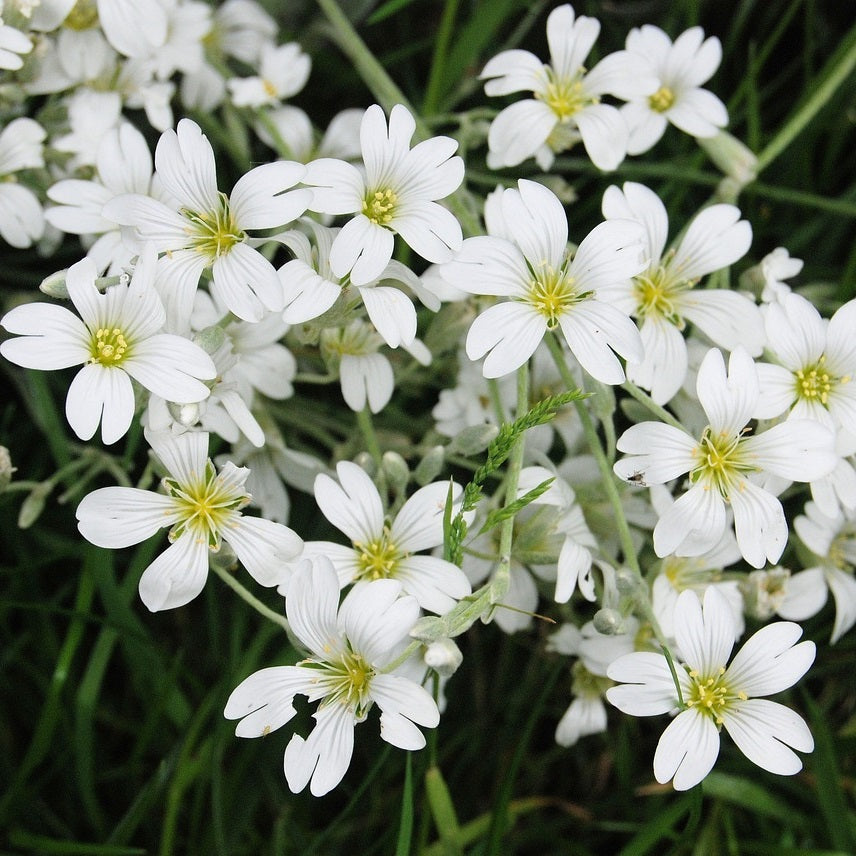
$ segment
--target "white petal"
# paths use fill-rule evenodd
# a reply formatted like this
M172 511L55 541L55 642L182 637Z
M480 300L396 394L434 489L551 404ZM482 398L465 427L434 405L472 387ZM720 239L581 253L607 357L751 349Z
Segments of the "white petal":
M237 557L258 584L269 587L281 584L291 573L288 562L297 558L302 546L302 541L289 527L265 519L242 516L225 526L221 534L234 550Z
M716 546L723 534L726 524L725 504L718 492L701 484L697 484L676 500L661 517L654 530L654 548L657 555L662 557L675 553L679 555L701 555Z
M762 315L757 306L744 296L735 292L716 289L697 289L684 293L680 302L680 311L686 319L696 325L717 345L730 351L741 344L754 357L760 356L766 340Z
M122 369L115 367L108 368L98 363L83 366L71 382L66 400L66 416L72 428L80 439L88 440L94 435L100 422L102 426L102 439L105 444L112 444L122 437L130 427L134 413L134 399L133 390L129 377Z
M457 565L434 556L409 556L399 561L395 574L395 579L399 580L407 593L414 596L420 607L427 611L442 615L454 607L460 599L471 593L471 585L466 575Z
M434 548L443 542L443 517L450 484L446 482L437 482L425 486L416 491L405 503L397 515L391 527L391 537L395 544L408 553ZM459 498L461 491L460 485L452 484L452 499L453 503Z
M730 689L736 692L741 691L752 697L771 695L788 688L797 682L811 666L815 657L815 644L810 641L795 644L802 634L800 625L790 622L776 622L760 629L747 640L735 656L727 671L725 679Z
M203 589L207 579L208 567L208 547L205 541L198 539L188 530L163 553L158 556L144 571L139 582L139 595L145 606L152 612L180 607L194 599Z
M628 364L627 371L628 379L640 386L651 391L651 396L655 403L662 405L667 403L680 389L687 374L688 360L686 345L683 335L675 326L659 316L653 315L645 319L640 331L645 356L642 362Z
M514 103L501 111L489 127L488 140L490 151L498 157L502 166L515 166L533 155L545 142L557 124L557 117L547 105L540 101L528 99Z
M286 748L284 759L285 776L290 789L295 793L302 791L311 778L310 792L315 796L323 796L339 784L348 769L353 752L355 720L350 710L340 703L319 708L313 716L316 720L316 725L306 740L295 734Z
M691 280L728 266L742 257L748 251L752 238L751 226L748 221L740 220L740 211L734 205L718 204L704 209L693 219L667 267L669 271L675 278Z
M301 216L312 202L314 192L307 188L285 192L301 180L306 170L304 165L289 161L277 161L256 167L241 177L235 185L230 196L232 212L241 229L257 229L280 228Z
M122 548L138 543L152 536L161 528L169 526L177 520L175 503L171 498L142 489L119 487L106 487L89 493L79 504L76 513L78 528L84 538L99 547L112 548Z
M613 106L601 103L589 105L580 110L574 117L587 153L595 166L604 171L611 171L617 168L626 156L629 134L627 126L619 111Z
M0 353L11 362L26 368L49 370L66 368L87 362L90 356L90 333L80 319L66 308L40 302L32 302L15 307L0 320L0 325L10 333L22 334L21 338L9 339L0 344Z
M362 285L377 280L391 259L394 246L394 237L392 232L372 222L364 214L359 214L343 226L334 241L330 253L330 266L333 273L338 277L342 278L350 273L351 282L356 285Z
M170 334L159 334L134 345L132 356L122 362L122 366L128 374L152 392L168 401L187 403L201 401L208 397L210 390L199 378L211 380L216 377L217 372L212 360L199 346L181 337Z
M217 186L214 153L210 143L197 124L189 119L181 119L175 131L168 129L162 134L156 148L155 159L157 174L167 190L181 204L197 214L209 213L218 209L220 203Z
M398 652L398 647L409 633L419 615L418 602L411 596L402 596L402 586L397 580L382 579L357 583L351 590L341 605L339 613L339 627L343 629L354 650L360 653L368 663L383 668Z
M705 678L716 675L727 662L733 646L738 629L735 623L732 611L725 597L713 586L709 586L705 592L703 605L694 591L688 589L680 593L675 608L674 617L675 637L684 660L690 667Z
M314 654L325 660L332 653L342 651L344 644L337 626L337 617L339 602L339 580L329 560L317 555L311 562L300 562L291 580L286 601L286 612L288 620L297 638Z
M378 491L371 479L362 468L352 462L342 461L337 464L337 473L341 485L325 474L320 474L316 477L314 487L316 502L326 518L355 543L367 544L382 535L384 518L383 509Z
M466 353L471 360L477 360L487 354L483 368L484 376L490 378L507 375L523 365L535 351L547 329L546 319L535 310L522 304L507 302L491 307L477 317L471 326L466 341Z
M787 582L784 600L776 611L780 617L793 621L802 621L814 615L821 610L827 601L828 591L824 570L820 567L813 567L791 575Z
M642 422L632 426L623 433L617 443L618 450L629 453L633 456L616 462L614 469L619 477L635 483L654 484L665 483L687 472L695 466L694 450L697 442L685 432L672 426L656 422Z
M224 710L224 717L228 719L240 719L235 732L238 737L261 737L289 722L296 712L292 702L295 695L306 689L313 675L312 670L289 666L261 669L242 681L230 694Z
M830 474L837 464L838 459L834 450L834 433L828 428L813 420L791 419L756 435L746 438L743 442L747 454L763 469L787 479L797 481L811 481Z
M764 699L750 699L729 709L724 717L724 726L735 743L747 758L761 768L780 775L793 775L802 768L802 761L787 747L791 746L803 752L811 752L814 747L813 738L804 720L796 713L783 705Z
M730 356L727 377L722 353L717 349L712 349L705 355L698 372L696 387L699 400L714 431L728 435L739 433L745 427L756 407L759 395L758 377L753 361L744 348L738 347Z
M636 716L644 716L657 715L669 712L677 706L678 701L676 688L666 660L663 655L652 652L635 652L618 657L607 668L607 676L621 684L607 690L606 695L608 701L624 713Z
M401 714L411 721L423 726L433 728L439 723L440 716L436 703L430 694L422 687L405 677L393 674L378 674L371 679L371 697L385 713ZM399 748L410 748L405 745Z
M856 581L852 573L836 568L830 568L827 573L827 582L834 598L836 609L836 616L831 636L830 643L835 644L856 622Z
M263 315L262 307L272 311L281 311L285 298L274 266L259 252L242 242L232 246L229 252L216 259L213 265L212 292L235 314L244 320L258 322Z
M675 790L687 790L702 781L712 768L718 756L720 744L718 731L710 718L694 709L689 709L679 714L670 724L660 738L654 758L654 773L656 780L662 784L672 779Z
M404 201L396 209L389 226L394 228L411 248L423 258L431 262L440 263L450 261L453 253L460 249L463 240L460 224L455 216L445 208L433 201L426 201L411 203Z
M362 298L371 322L389 346L396 349L399 345L411 345L416 336L417 323L416 312L412 302L403 292L396 288L385 286L375 286L358 289Z

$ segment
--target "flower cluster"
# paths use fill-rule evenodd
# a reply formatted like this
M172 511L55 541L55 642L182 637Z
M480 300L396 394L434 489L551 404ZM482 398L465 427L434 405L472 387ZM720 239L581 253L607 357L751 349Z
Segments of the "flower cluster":
M50 254L66 236L79 236L81 259L44 280L42 291L68 305L25 297L1 317L3 358L28 370L78 369L67 387L65 414L79 440L146 442L151 455L137 479L91 490L77 504L78 531L99 548L123 549L167 530L169 546L141 572L139 598L152 611L180 608L199 595L211 571L290 633L306 657L245 676L224 704L241 737L261 737L293 720L297 695L317 704L311 734L291 736L283 759L289 788L322 796L344 779L354 750L354 726L378 709L382 739L399 748L419 750L443 709L439 688L461 661L455 639L479 619L523 636L539 611L566 621L548 647L572 660L572 701L555 735L564 747L608 727L608 703L633 716L673 714L654 757L654 777L681 790L701 781L716 761L721 726L749 759L772 773L795 774L813 741L801 717L765 697L789 688L808 670L816 651L796 624L835 600L833 644L856 623L856 438L856 347L853 300L829 317L781 281L800 272L783 248L761 258L734 196L670 218L656 187L631 181L603 186L600 223L570 223L561 154L579 142L599 174L651 149L671 125L711 146L729 120L721 100L703 87L719 66L721 45L696 26L673 39L650 24L629 32L624 48L585 68L601 25L561 4L545 21L550 63L521 48L501 51L480 70L486 96L532 95L506 104L464 154L504 173L486 198L468 186L457 135L435 134L403 103L374 104L337 115L325 129L287 100L299 94L311 75L311 60L296 41L278 42L278 26L254 0L84 3L39 3L0 28L0 66L22 100L49 95L56 107L40 120L0 113L0 237L11 246ZM192 110L198 118L219 109L246 132L243 158L210 126L177 114ZM729 654L747 621L786 618L754 633L728 665ZM270 608L248 590L238 564L269 594ZM304 532L287 526L294 502L300 502ZM119 466L107 449L92 476ZM551 175L536 179L521 166L530 158ZM805 550L787 549L793 531Z

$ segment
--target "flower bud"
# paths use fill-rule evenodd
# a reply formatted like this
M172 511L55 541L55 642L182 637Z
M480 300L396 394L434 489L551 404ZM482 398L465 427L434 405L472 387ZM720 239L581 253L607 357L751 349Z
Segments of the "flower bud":
M167 408L173 420L185 427L191 427L198 421L199 415L199 408L197 403L190 403L186 404L173 402L167 402Z
M0 446L0 493L11 483L13 474L17 468L12 466L11 457L8 449L4 446Z
M410 472L406 462L402 456L398 453L393 451L386 451L382 457L382 468L388 482L397 495L403 495L410 477Z
M414 477L418 485L423 486L435 480L440 473L444 462L445 450L442 445L437 445L432 448L422 459L416 467L414 471Z
M69 295L66 284L67 269L62 269L51 274L43 279L39 286L39 290L51 297L65 300L69 299Z
M698 143L707 154L711 160L727 177L732 179L741 188L754 180L757 175L757 157L745 144L727 132L720 130L714 137L698 139Z
M448 677L455 673L462 662L463 656L457 644L451 638L441 638L431 643L427 648L424 655L425 663L443 677Z
M484 451L498 434L497 426L489 424L466 427L454 437L449 445L449 451L467 456L478 454Z
M194 334L192 339L194 343L200 346L204 351L210 355L215 353L225 342L226 335L222 327L216 325L212 325Z
M624 629L624 624L622 614L616 610L609 608L601 608L595 615L593 619L593 624L598 633L611 636L621 634Z
M751 571L741 583L741 590L744 597L747 613L754 618L764 621L772 617L782 604L786 595L790 571L780 565L769 569Z

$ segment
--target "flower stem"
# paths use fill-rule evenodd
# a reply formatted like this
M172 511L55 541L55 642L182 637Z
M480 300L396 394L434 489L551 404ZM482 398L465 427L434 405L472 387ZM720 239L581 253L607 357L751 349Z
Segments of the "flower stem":
M661 421L681 430L686 430L683 426L674 416L661 406L655 403L651 397L637 386L630 381L626 381L620 386Z
M210 567L218 577L222 580L244 601L264 617L288 632L290 628L286 618L268 607L257 598L247 589L227 570L214 561L210 563Z
M367 404L362 410L356 412L357 420L359 427L365 441L366 447L379 470L382 464L382 455L379 443L374 428L370 411Z
M836 91L845 81L856 66L856 26L850 30L836 55L830 59L822 75L823 81L806 101L790 118L758 156L757 165L758 174L767 167L789 146L833 96Z

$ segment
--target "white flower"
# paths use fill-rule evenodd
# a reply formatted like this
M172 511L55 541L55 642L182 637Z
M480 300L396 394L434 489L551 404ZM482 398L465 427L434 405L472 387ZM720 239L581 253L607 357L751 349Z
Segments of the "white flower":
M627 282L644 268L642 228L634 222L615 220L600 224L582 240L574 256L569 255L567 218L560 202L550 190L535 182L520 179L517 189L504 190L501 199L503 222L513 224L514 240L486 235L467 239L453 261L441 267L442 276L454 285L470 293L502 296L508 299L489 308L474 320L465 343L468 357L473 360L486 356L483 370L485 377L502 377L527 362L547 332L559 326L572 353L587 372L605 384L623 383L625 374L613 350L631 362L643 359L642 343L637 329L627 314L600 298L600 290L617 282Z
M320 796L332 790L346 774L352 756L355 724L364 721L374 703L380 708L381 738L406 751L423 748L426 740L416 725L432 728L439 724L439 708L426 690L402 675L384 670L402 650L419 612L415 598L402 595L400 582L380 579L352 590L339 607L339 583L330 562L319 556L314 562L303 562L295 573L286 602L286 615L296 638L308 648L309 656L295 666L266 667L245 679L230 695L223 714L227 719L240 719L235 731L238 737L261 737L289 722L295 715L294 696L305 695L311 703L320 702L313 716L317 724L307 738L294 734L286 748L284 762L286 780L292 792L300 792L309 784L312 795Z
M852 432L856 421L856 383L851 382L856 374L856 343L853 332L856 321L856 299L846 303L827 321L821 317L816 308L799 294L791 293L766 306L764 312L768 340L767 349L778 365L762 363L757 366L761 385L760 401L754 415L758 418L773 418L788 412L788 418L814 419L836 430L844 428Z
M220 302L241 319L258 322L266 310L277 311L283 308L282 290L273 265L252 245L246 230L279 228L302 214L311 198L310 189L288 190L303 177L304 165L280 160L254 168L239 179L229 197L217 190L214 153L210 143L196 123L182 118L176 130L163 132L155 152L156 175L166 192L176 200L173 207L144 195L128 194L113 199L104 207L104 216L114 222L136 227L141 239L152 242L158 251L168 254L159 263L159 280L171 325L187 324L201 273L210 267L212 274L211 290Z
M812 502L807 502L804 514L795 518L794 527L801 540L819 560L817 564L791 576L786 586L784 600L777 610L781 617L792 620L803 620L817 613L825 604L830 590L835 601L836 615L830 642L834 645L856 622L856 580L853 575L856 564L856 515L839 513L834 516L827 516Z
M66 164L66 168L70 170L95 165L98 150L105 134L119 125L121 120L122 99L117 92L99 91L82 87L64 99L67 109L70 133L52 139L53 148L73 155Z
M44 230L44 218L41 204L33 191L19 183L13 174L20 170L44 167L43 146L46 132L38 122L29 118L21 117L10 121L0 133L0 235L10 245L17 248L26 248L41 238Z
M790 420L753 435L747 434L747 425L756 407L760 393L758 376L753 360L741 347L731 353L727 375L721 351L712 348L702 362L697 379L697 395L709 421L699 440L677 427L655 422L643 422L630 427L618 440L617 449L630 454L616 463L613 470L626 481L641 477L646 484L663 484L688 472L690 488L662 515L654 530L654 548L657 556L676 555L699 556L713 548L722 537L726 525L726 505L732 506L737 543L744 558L754 567L761 568L767 559L775 563L783 552L787 539L788 527L780 501L750 477L770 474L797 481L809 481L827 474L835 467L834 436L828 428L813 420Z
M70 385L66 401L66 416L80 439L91 439L101 422L102 440L109 445L126 434L135 412L132 378L150 391L171 401L198 402L209 396L209 388L201 381L213 379L217 373L212 361L200 347L179 336L163 333L164 311L153 285L155 255L152 249L142 255L129 284L118 283L101 294L95 285L96 271L93 261L85 259L69 268L66 279L69 295L81 318L65 308L45 303L24 304L7 313L0 323L7 331L23 335L0 344L0 353L11 361L29 368L48 370L84 365Z
M283 585L291 571L290 561L296 558L302 546L301 540L290 528L264 519L243 516L240 511L250 500L244 486L250 471L227 462L218 473L208 456L208 433L196 432L177 436L146 434L151 447L169 474L163 481L164 494L134 488L108 487L89 493L77 508L78 529L86 539L97 546L116 549L136 544L150 537L162 528L169 527L170 546L144 570L139 583L140 598L151 611L175 608L186 604L200 593L207 579L210 554L220 551L222 541L226 541L249 573L261 586Z
M253 127L260 140L276 151L279 145L285 144L290 157L305 164L317 158L333 158L349 161L357 161L361 158L360 139L360 127L365 111L355 108L349 108L341 111L334 116L320 140L316 141L316 136L311 119L302 109L289 105L283 105L266 112L267 122L257 120ZM279 140L275 139L270 126L279 134Z
M315 480L315 500L325 517L351 540L352 547L324 541L306 542L303 556L325 555L332 560L342 586L355 582L383 579L394 579L400 582L404 591L414 596L423 609L440 614L448 612L459 599L471 593L470 583L460 568L445 560L432 556L415 555L421 551L429 550L443 543L443 515L450 483L438 482L423 486L409 498L391 521L385 516L380 495L370 477L356 464L342 460L337 466L338 482L322 473ZM459 497L460 487L454 486L453 501Z
M732 264L745 254L751 242L752 232L748 222L740 219L740 211L735 206L724 204L708 206L692 219L684 235L674 248L664 253L668 230L668 219L665 207L657 195L644 185L628 181L622 188L610 186L603 196L603 213L606 218L632 219L645 228L648 267L629 283L614 283L603 296L640 321L645 359L628 367L628 379L650 391L655 403L665 404L679 391L687 372L688 358L683 332L688 321L696 326L717 345L730 351L740 344L753 356L760 356L764 341L764 328L760 310L747 298L733 291L693 287L701 277Z
M790 257L786 247L777 247L762 259L759 266L763 282L763 287L761 298L763 302L772 302L791 292L791 288L783 280L792 278L798 275L803 267L803 260Z
M67 233L82 235L99 236L86 253L95 263L97 270L118 273L127 266L139 249L126 246L123 242L121 225L103 217L103 206L116 196L126 193L148 194L151 190L152 160L148 145L142 134L128 122L122 122L118 127L110 130L103 137L96 155L97 180L63 179L47 189L48 197L57 204L45 211L45 219L55 227Z
M29 36L14 27L4 24L0 17L0 69L15 71L23 66L22 56L31 53L33 44Z
M416 122L403 105L395 105L390 114L388 127L382 108L373 104L364 114L360 130L360 138L365 174L349 163L331 158L321 158L308 165L304 183L315 188L311 209L320 213L356 215L342 228L331 249L329 265L339 279L349 274L352 284L362 285L377 279L391 259L396 233L424 259L434 262L447 261L460 246L462 237L460 225L452 213L435 202L456 191L464 177L463 159L454 155L458 142L445 136L433 137L409 148Z
M734 627L730 609L718 590L711 588L705 594L703 607L694 591L682 592L675 613L676 638L684 660L676 667L683 707L661 736L654 758L654 776L660 784L672 780L676 790L685 790L699 783L712 769L719 752L719 730L724 727L744 755L764 770L783 775L793 775L803 767L800 759L789 747L805 752L813 751L813 739L803 719L787 707L759 697L771 695L792 686L810 668L815 656L815 644L809 640L795 645L802 632L798 625L782 621L762 628L749 639L725 668L734 643ZM607 690L607 700L624 712L636 716L659 715L680 708L677 691L666 658L660 654L640 652L625 655L609 665L607 676L623 684Z
M728 121L727 110L719 98L700 86L710 78L719 66L722 53L721 44L715 36L705 39L701 27L694 27L681 34L673 43L661 29L651 24L630 30L626 40L627 51L634 56L640 73L654 74L659 79L659 89L640 98L633 98L620 110L630 129L628 152L635 155L647 151L660 139L668 123L691 135L702 138L713 137Z
M531 52L517 49L504 51L489 61L481 73L487 95L496 96L522 91L532 91L534 98L516 102L500 112L490 126L488 138L490 167L497 168L516 165L533 155L544 170L551 168L554 153L564 151L581 139L593 164L604 170L614 170L626 156L628 135L627 127L617 108L600 102L603 94L611 94L624 99L652 94L658 86L656 77L638 68L627 52L617 52L606 57L587 73L583 64L599 33L600 25L596 19L582 16L575 18L571 5L562 5L553 10L547 20L547 33L551 62L545 65Z
M295 41L278 46L270 45L263 46L261 52L259 75L246 78L233 78L227 82L233 103L238 106L257 107L275 105L301 91L309 76L312 61Z

